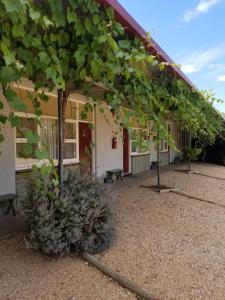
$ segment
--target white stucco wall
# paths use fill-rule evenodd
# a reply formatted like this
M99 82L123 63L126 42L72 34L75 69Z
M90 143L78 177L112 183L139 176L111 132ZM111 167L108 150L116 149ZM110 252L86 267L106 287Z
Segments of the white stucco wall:
M119 168L122 169L123 167L123 145L121 135L117 136L117 140L118 140L116 149L112 149L112 142L113 132L119 131L115 123L114 123L112 115L108 107L104 104L104 113L99 112L99 107L96 108L96 166L96 171L98 176L102 176L105 172L107 170ZM108 122L104 119L107 118Z
M10 193L15 193L15 146L14 129L10 128L12 127L8 123L4 125L0 124L0 132L3 133L5 140L4 142L0 144L0 195ZM0 92L0 98L2 102L3 100L4 106L3 110L0 111L1 114L5 114L9 112L8 106L3 96L2 92Z

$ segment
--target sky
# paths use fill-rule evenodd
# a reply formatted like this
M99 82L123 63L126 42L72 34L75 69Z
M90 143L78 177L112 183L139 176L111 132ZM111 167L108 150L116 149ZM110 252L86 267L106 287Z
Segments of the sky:
M216 104L216 106L221 112L225 112L225 4L225 0L131 0L118 0L135 19L153 38L176 63L180 65L182 70L189 78L200 90L207 89L211 89L215 92L216 97L224 101L223 103Z

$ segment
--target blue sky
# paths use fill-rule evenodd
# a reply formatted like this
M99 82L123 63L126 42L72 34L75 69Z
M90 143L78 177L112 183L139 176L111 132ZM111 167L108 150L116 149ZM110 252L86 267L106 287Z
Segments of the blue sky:
M221 111L225 113L225 0L131 0L118 0L144 29L151 34L151 35L175 62L182 65L182 69L185 73L199 89L213 89L217 97L224 100L224 103L215 105Z

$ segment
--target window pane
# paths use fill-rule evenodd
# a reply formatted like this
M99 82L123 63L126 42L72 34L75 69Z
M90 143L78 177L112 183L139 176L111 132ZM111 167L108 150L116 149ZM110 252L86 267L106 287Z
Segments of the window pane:
M71 159L76 158L76 143L65 143L64 148L64 159Z
M167 141L164 141L164 149L165 151L168 150L168 145Z
M160 143L160 151L161 151L165 150L163 148L163 140L161 140Z
M21 118L23 117L19 118L20 120L20 124L18 128L17 126L16 133L16 138L25 138L26 133L28 130L32 130L33 132L37 131L35 129L36 125L35 127L35 122L33 118Z
M136 140L138 137L138 130L132 130L131 135L131 140Z
M68 121L65 125L65 139L76 139L76 124L74 123L68 123Z
M145 141L142 141L140 149L140 152L143 153L147 152L149 149L149 145L148 141L144 140Z
M16 146L16 157L19 158L26 158L24 159L31 158L35 158L35 151L36 145L34 144L30 144L30 146L28 146L28 143L17 143ZM26 149L26 147L30 147L31 145L32 149L32 153L28 155L26 153L25 155Z
M131 144L131 152L136 153L137 151L137 141L132 141Z
M58 157L58 136L57 132L58 124L57 120L53 119L42 119L41 122L42 127L41 130L40 134L41 138L41 143L47 146L48 151L50 158L55 159L59 158Z

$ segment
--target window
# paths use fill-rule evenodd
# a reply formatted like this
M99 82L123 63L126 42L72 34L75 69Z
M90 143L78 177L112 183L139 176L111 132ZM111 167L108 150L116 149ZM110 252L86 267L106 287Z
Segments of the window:
M64 159L71 159L76 158L76 148L77 144L76 135L76 123L71 121L69 121L65 123L65 135L64 152Z
M16 129L16 156L20 161L24 159L31 158L33 159L35 156L35 152L36 146L35 144L31 145L32 149L32 152L28 155L24 154L26 153L26 148L28 145L27 139L26 136L26 132L29 130L36 131L35 128L35 123L33 118L21 118L20 123L20 127Z
M168 152L168 144L167 140L165 140L163 139L160 143L160 152Z
M169 151L169 147L168 142L166 139L162 139L164 140L161 140L160 145L160 152L167 152ZM167 127L168 132L170 135L171 130L171 126L168 122Z
M20 126L16 130L16 164L18 169L28 167L33 164L38 162L35 158L35 150L39 147L44 146L47 148L49 156L56 162L58 158L58 121L55 117L50 117L42 116L39 125L36 124L33 117L20 116ZM77 124L76 120L66 120L65 125L65 133L64 156L65 162L72 162L78 161L78 153L77 149L78 145L77 140ZM40 144L32 144L32 153L29 155L25 155L26 144L28 145L25 133L29 129L33 131L38 133L40 137Z
M146 129L133 129L132 133L131 134L131 154L139 154L148 153L149 151L149 141L148 130Z

